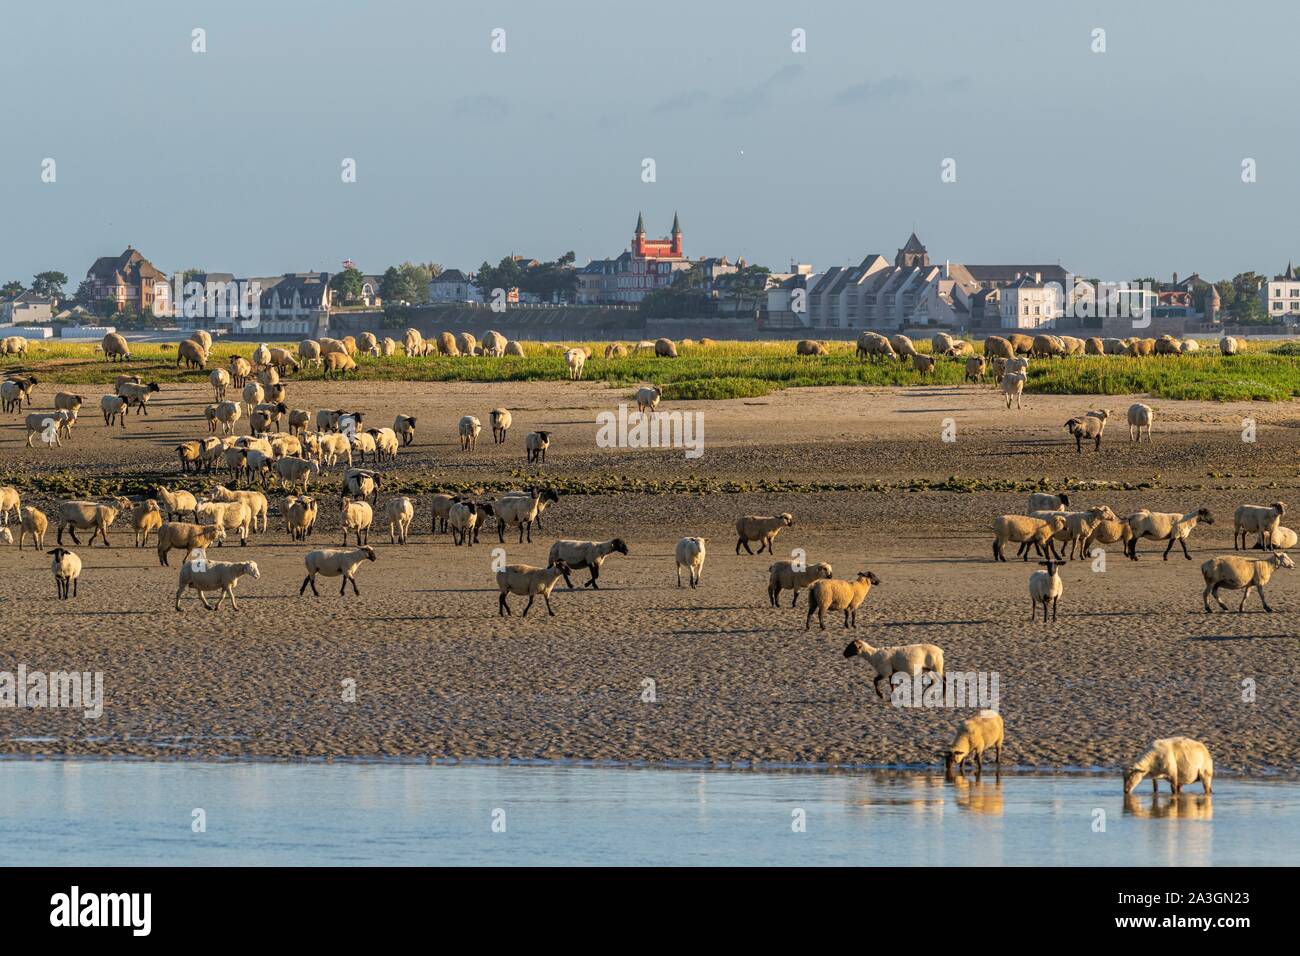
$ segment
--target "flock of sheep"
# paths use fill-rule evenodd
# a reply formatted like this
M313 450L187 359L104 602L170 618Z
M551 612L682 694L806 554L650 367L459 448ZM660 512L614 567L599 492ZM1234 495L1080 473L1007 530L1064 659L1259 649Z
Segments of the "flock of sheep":
M209 433L175 447L181 474L230 477L199 494L161 485L145 499L66 500L55 505L56 547L49 551L59 599L76 598L82 558L62 545L64 532L79 546L78 530L109 544L108 530L125 515L140 548L153 536L162 566L172 550L183 552L174 607L189 589L212 611L231 601L241 578L259 578L258 563L208 560L207 548L267 531L271 492L284 492L280 513L291 541L307 541L326 502L309 487L325 468L340 468L342 545L307 552L300 596L321 577L340 579L340 595L359 594L355 575L377 556L368 536L377 519L395 546L407 544L417 502L401 494L378 503L384 475L373 466L392 462L415 438L416 418L399 413L390 427L367 427L361 410L291 408L283 376L318 363L326 373L347 371L357 350L394 355L398 343L366 333L358 339L305 341L295 353L262 345L208 374L215 402L203 410ZM1187 539L1199 523L1214 523L1204 507L1179 514L1140 510L1121 519L1105 504L1071 512L1067 495L1035 494L1024 515L1001 515L993 521L995 560L1005 561L1004 546L1015 542L1024 561L1033 547L1046 568L1030 574L1031 619L1055 617L1063 590L1061 562L1092 554L1094 545L1117 543L1135 561L1139 539L1166 541L1165 560L1176 541L1190 560ZM1284 550L1296 544L1296 533L1282 526L1283 503L1242 506L1234 513L1234 547L1254 533L1266 557L1219 556L1202 564L1204 610L1222 589L1244 590L1239 612L1253 589L1269 611L1263 591L1274 569L1295 567ZM456 546L474 546L487 522L495 520L499 541L513 528L524 542L558 495L532 486L492 496L433 494L428 502L432 533L450 533ZM524 617L540 594L552 616L551 594L561 578L572 589L574 571L589 570L585 587L598 588L601 569L611 554L629 554L621 537L604 541L556 540L544 568L515 563L495 571L499 616L513 614L508 597L526 598ZM780 560L768 566L768 602L778 608L781 593L808 590L805 631L815 616L824 631L826 612L842 612L845 627L857 628L856 614L881 579L865 570L848 580L835 579L830 564ZM991 360L1008 401L1022 390L1028 355L1113 354L1107 340L1015 336L985 340L985 356L966 356L978 379ZM1144 777L1169 779L1174 791L1199 779L1209 793L1213 765L1204 746L1185 737L1159 741L1126 771L1126 793ZM877 695L898 674L944 682L944 650L930 643L878 648L856 639L843 652L871 665ZM962 722L944 756L947 769L963 772L969 758L980 772L984 753L991 751L1000 766L1005 727L998 713L984 711ZM936 335L933 356L921 356L906 338L865 333L857 344L861 357L911 359L921 372L942 356L962 357L971 344ZM11 514L19 524L19 547L43 549L50 518L37 508L22 505L17 488L0 486L0 539L12 543ZM98 404L106 427L126 427L128 413L145 414L160 385L123 374ZM405 354L509 354L511 343L497 333L459 339L448 333L426 342L413 328L405 335ZM70 436L85 397L60 390L51 411L26 415L28 445L37 434L54 447ZM739 517L735 552L774 554L774 540L795 519L788 514ZM704 536L687 536L674 549L678 586L699 587L707 551ZM17 374L0 384L5 411L30 409L37 377ZM1080 450L1086 438L1098 449L1109 411L1090 411L1066 423ZM205 369L212 338L204 331L177 345L177 362ZM524 441L528 462L543 463L552 433L533 430ZM474 449L482 428L478 418L467 414L456 424L462 451ZM494 408L489 415L494 443L504 443L514 422L510 409ZM1151 429L1152 409L1140 404L1129 409L1130 438ZM110 333L100 347L111 360L130 356L125 340ZM651 385L638 393L638 408L654 410L662 393ZM590 352L570 348L564 355L577 379ZM640 343L662 355L676 355L672 342ZM1143 354L1145 340L1117 341L1130 354ZM248 435L234 434L241 419L249 423Z

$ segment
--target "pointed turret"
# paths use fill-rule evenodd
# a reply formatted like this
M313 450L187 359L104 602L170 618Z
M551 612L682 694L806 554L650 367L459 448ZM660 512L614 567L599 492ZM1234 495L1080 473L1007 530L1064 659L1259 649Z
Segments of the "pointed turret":
M639 211L634 235L640 236L645 234L645 230L643 216Z
M674 219L672 224L671 235L680 235L682 232L679 222L678 214L675 211L674 215Z

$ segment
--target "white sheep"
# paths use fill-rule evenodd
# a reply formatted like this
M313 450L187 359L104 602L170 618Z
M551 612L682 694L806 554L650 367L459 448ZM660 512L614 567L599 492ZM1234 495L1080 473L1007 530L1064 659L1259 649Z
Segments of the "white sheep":
M982 770L982 754L988 750L994 750L996 763L1001 770L1001 752L1004 741L1004 723L1002 717L994 710L982 709L973 717L962 721L945 754L945 771L950 774L954 769L959 773L963 773L966 760L973 755L975 759L977 777Z
M342 576L340 595L345 595L347 584L351 582L355 596L359 596L355 576L356 571L363 562L377 560L376 552L370 546L361 546L354 549L338 548L322 549L309 552L305 557L307 573L299 592L301 596L309 584L315 596L320 596L315 580L318 575L329 577Z
M1189 737L1173 737L1155 740L1150 750L1126 769L1124 777L1124 793L1130 795L1145 777L1151 776L1153 793L1158 791L1158 779L1167 779L1175 795L1184 787L1200 781L1206 794L1212 793L1213 762L1207 747L1202 743Z
M512 423L512 413L503 406L490 410L490 422L494 443L505 443L506 434Z
M15 520L21 520L20 494L15 486L0 486L0 524L7 525L9 521L9 513L13 511Z
M601 542L566 539L555 541L548 554L548 564L554 565L559 561L574 571L589 567L591 576L584 586L599 589L597 582L602 564L612 553L629 554L628 546L620 537ZM570 589L574 586L565 576Z
M681 588L681 572L683 568L687 568L690 585L693 589L698 587L706 554L706 539L702 537L683 537L676 544L675 553L677 577L677 586Z
M1057 603L1063 592L1063 584L1059 572L1059 565L1050 559L1040 563L1046 567L1047 571L1034 571L1029 577L1029 591L1031 598L1031 622L1036 619L1038 605L1042 603L1043 615L1043 623L1047 624L1047 606L1050 601L1052 609L1052 621L1056 621Z
M1158 513L1142 510L1126 517L1132 533L1128 543L1128 558L1137 561L1137 543L1140 538L1169 541L1163 556L1166 561L1174 543L1179 542L1187 559L1192 560L1185 540L1200 522L1212 525L1214 521L1212 513L1204 507L1182 515L1175 513Z
M122 428L125 429L125 413L127 406L126 398L116 395L104 395L99 402L106 426L111 426L116 418Z
M1263 588L1269 581L1274 569L1294 569L1295 565L1286 553L1278 551L1266 558L1252 559L1229 555L1206 560L1201 567L1205 588L1203 594L1203 605L1207 614L1211 611L1208 600L1212 596L1222 610L1229 610L1218 597L1218 592L1222 587L1231 590L1245 589L1237 612L1242 613L1246 601L1252 589L1258 592L1266 613L1272 612L1264 596Z
M507 602L507 594L513 594L529 597L521 616L526 616L538 594L543 595L549 616L556 616L548 598L561 576L568 582L570 569L563 561L553 561L545 569L522 564L510 565L496 572L496 579L499 590L499 616L511 615L512 611Z
M415 433L416 419L410 416L398 415L395 419L392 427L394 432L400 437L403 446L409 446L415 441Z
M750 541L759 541L760 545L758 553L761 554L766 548L771 554L774 541L780 530L793 524L793 517L789 512L774 516L763 516L751 515L743 516L735 521L738 538L734 553L739 554L742 546L749 555L756 554L750 547Z
M528 434L525 439L526 454L528 463L545 463L547 450L550 444L552 432L546 431L535 431Z
M1005 400L1006 408L1010 409L1013 398L1017 409L1021 408L1021 402L1023 391L1026 381L1026 373L1011 371L1008 365L1008 370L1004 373L999 386Z
M384 521L388 526L390 534L390 543L401 544L406 544L408 539L410 526L414 517L414 507L409 497L402 496L386 501L383 509Z
M856 627L856 613L873 586L880 585L880 579L872 572L859 572L853 581L826 579L815 581L810 590L805 630L809 629L814 612L818 617L820 629L825 630L824 615L827 610L844 611L844 627Z
M181 597L187 588L195 590L206 609L219 611L228 595L231 601L232 609L237 609L235 590L239 579L246 575L253 579L261 577L257 562L236 562L204 561L200 567L193 561L186 561L181 566L175 604L175 610L181 611ZM215 607L209 604L205 592L219 590L221 594Z
M657 410L662 397L662 388L656 385L647 385L639 388L636 394L638 412L643 413L647 411L653 412Z
M488 516L493 514L492 505L465 500L457 500L448 508L448 522L455 546L473 546L477 541L483 524Z
M1056 494L1042 493L1035 493L1030 495L1027 513L1032 514L1039 511L1062 511L1069 506L1069 496L1065 493Z
M942 689L944 677L944 652L938 646L931 644L915 644L876 648L860 638L848 644L844 652L844 658L862 657L869 663L876 673L873 685L879 697L886 698L879 685L882 680L889 684L894 673L905 673L915 679L927 672L935 674L938 680L938 686Z
M52 566L52 571L55 578L58 598L66 600L70 597L76 597L78 580L82 569L82 562L77 554L60 546L46 553L53 557Z
M578 380L582 378L583 370L586 358L586 354L582 349L575 348L565 351L564 357L570 372L570 380Z
M476 446L477 439L481 431L481 424L478 418L471 415L465 415L459 420L458 427L461 451L473 450Z
M368 533L373 521L373 510L370 504L363 500L351 500L344 498L341 505L341 514L343 529L343 546L346 547L349 532L354 533L357 546L365 545L368 541Z
M800 562L786 560L773 563L769 568L768 596L771 607L779 607L779 596L782 590L790 590L794 592L791 605L793 609L797 604L799 590L813 586L816 581L831 578L833 574L832 566L826 562L810 565Z
M1260 546L1267 550L1273 550L1272 535L1280 525L1280 520L1286 509L1284 503L1276 501L1269 506L1243 505L1236 507L1234 514L1234 550L1238 550L1238 538L1242 549L1246 549L1246 534L1253 533L1259 534Z
M1134 403L1128 408L1127 417L1131 441L1141 442L1142 427L1146 428L1148 442L1152 441L1151 434L1154 412L1150 406L1142 403Z

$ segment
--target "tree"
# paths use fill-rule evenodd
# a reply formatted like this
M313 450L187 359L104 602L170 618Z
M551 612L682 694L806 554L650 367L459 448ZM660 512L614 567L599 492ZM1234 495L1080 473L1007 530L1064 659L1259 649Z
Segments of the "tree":
M37 294L60 300L63 296L63 288L69 280L67 275L58 271L45 271L35 275L31 288Z
M11 280L0 287L0 297L7 298L13 297L21 294L27 289L20 280Z
M189 283L191 281L197 276L206 274L206 270L200 267L191 267L184 270L183 275L183 284Z
M428 286L432 276L428 266L406 262L398 266L390 266L385 272L381 281L380 294L385 303L397 305L404 303L415 304L423 304L428 301Z
M363 288L363 274L354 267L349 267L343 271L334 275L330 281L330 286L344 305L353 304L361 299Z
M73 304L88 308L92 305L94 299L92 282L88 279L83 279L80 283L72 298Z
M715 282L720 292L734 303L734 310L737 314L751 310L757 319L766 293L770 270L766 266L748 265L738 268L735 272L719 276Z

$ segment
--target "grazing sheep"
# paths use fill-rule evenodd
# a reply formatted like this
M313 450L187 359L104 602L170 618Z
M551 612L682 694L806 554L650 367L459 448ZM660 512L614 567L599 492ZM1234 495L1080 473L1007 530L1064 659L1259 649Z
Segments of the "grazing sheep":
M1026 380L1026 373L1010 371L1008 365L1008 371L1002 376L999 387L1004 397L1007 409L1010 409L1013 398L1017 409L1021 409L1022 396Z
M1015 357L1015 350L1008 339L1001 336L990 335L983 342L984 355L989 359L996 357L1011 358Z
M383 507L382 512L390 533L390 543L406 545L408 539L410 526L414 517L414 507L410 498L402 496L388 500Z
M92 530L87 546L92 546L96 536L101 536L105 547L110 546L107 537L107 530L122 510L130 506L130 502L125 499L117 499L113 505L90 501L78 500L60 502L56 508L58 519L56 541L61 547L63 531L67 530L74 544L81 544L76 535L76 530Z
M1126 769L1124 777L1124 793L1131 794L1145 777L1151 776L1153 793L1158 792L1158 779L1167 779L1170 783L1172 792L1177 795L1183 787L1200 781L1206 794L1212 793L1213 762L1207 747L1202 743L1189 737L1173 737L1155 740L1150 750Z
M319 342L311 339L307 339L300 342L297 347L298 357L304 367L308 367L314 364L319 365L321 362L322 350Z
M1177 338L1168 334L1159 337L1155 343L1155 354L1163 356L1177 355L1180 351L1180 343Z
M912 356L912 364L913 370L923 376L928 374L932 375L937 365L937 360L932 356L921 355L919 353Z
M580 349L575 348L565 351L564 358L569 369L569 376L570 380L581 380L586 358L585 353Z
M861 657L867 661L876 673L873 685L879 697L886 698L879 685L882 680L889 684L894 673L904 673L915 679L927 672L934 673L941 687L944 679L944 652L938 646L931 644L916 644L875 648L862 639L856 639L845 648L844 658Z
M637 406L637 411L641 413L648 411L653 412L657 410L662 397L662 387L655 385L647 385L639 388L636 394Z
M177 354L175 366L179 368L183 362L187 368L196 368L201 369L205 368L208 360L208 352L200 343L190 340L185 340L178 343L177 348Z
M461 451L475 450L477 439L481 431L481 423L477 418L471 415L465 415L459 420L458 428Z
M460 331L455 337L458 350L463 355L468 356L473 355L477 352L479 347L476 337L471 333L464 331Z
M818 341L805 339L796 343L796 355L800 356L817 357L827 356L830 352L824 343Z
M873 586L879 586L880 580L874 573L859 571L854 581L830 579L817 580L811 586L804 630L810 629L812 617L816 613L821 631L825 630L824 615L827 610L844 612L844 627L856 627L856 613Z
M1229 356L1238 354L1239 348L1239 343L1234 337L1228 336L1223 336L1219 341L1219 347L1222 355Z
M491 410L490 415L490 422L494 443L504 443L507 432L512 424L512 414L505 408L499 407Z
M346 373L357 369L356 362L347 354L339 352L332 352L322 356L322 377L327 379L346 375Z
M297 371L300 367L300 361L291 354L287 349L277 347L269 349L269 367L282 374L286 374Z
M0 525L7 525L9 521L9 512L13 512L16 520L21 518L20 497L18 490L12 486L0 486Z
M1130 435L1130 441L1141 441L1142 428L1146 427L1148 443L1151 439L1151 430L1154 413L1151 407L1142 403L1134 403L1128 409L1127 418Z
M1088 355L1105 355L1105 344L1101 338L1093 336L1086 339L1084 343L1084 353Z
M483 354L486 356L499 357L505 354L505 350L507 343L506 337L500 333L494 330L489 330L483 336L481 345Z
M569 581L570 568L562 560L551 562L545 569L522 564L510 565L496 572L496 579L499 590L499 617L513 614L507 602L507 594L513 594L529 597L521 616L525 617L538 594L543 595L549 615L555 615L549 600L550 594L561 577Z
M157 486L152 497L157 501L166 512L168 520L174 520L178 514L189 513L197 517L197 499L191 492L180 489L173 491L163 486Z
M284 511L287 531L293 541L304 541L311 533L318 515L319 507L317 499L303 495L287 497Z
M77 596L77 587L79 576L82 570L82 562L77 554L60 546L46 553L54 557L51 566L55 580L58 599L64 600Z
M505 356L524 357L525 353L522 344L517 341L511 341L507 343L504 353Z
M1179 542L1187 559L1192 560L1186 544L1186 539L1201 520L1211 526L1214 522L1212 513L1204 507L1182 515L1175 513L1155 513L1147 511L1140 511L1125 518L1133 534L1128 543L1129 548L1128 555L1132 560L1137 560L1137 543L1140 538L1169 541L1162 558L1166 561L1174 543Z
M993 529L995 536L993 550L995 561L1005 561L1004 548L1008 542L1021 543L1020 554L1024 560L1028 561L1028 549L1031 544L1039 554L1045 553L1054 560L1060 560L1061 556L1055 550L1052 539L1058 528L1054 523L1038 518L1020 515L1002 515L993 520Z
M363 500L351 500L344 498L341 507L341 514L343 530L343 546L346 547L349 532L354 533L357 546L368 544L368 534L373 521L373 508L369 503Z
M232 609L237 609L235 590L239 579L244 576L254 579L261 577L257 562L232 562L210 561L200 571L193 562L187 561L181 565L175 603L176 610L181 611L181 597L187 588L195 590L206 609L219 611L228 595L231 601ZM208 603L206 592L220 590L221 594L215 607Z
M902 334L897 334L890 337L889 341L892 348L898 355L900 360L905 357L910 357L920 354L911 339L907 336Z
M455 336L449 332L445 331L438 334L437 347L439 353L445 356L452 357L456 357L460 355L460 350Z
M25 506L22 510L20 522L19 550L22 550L26 536L31 535L34 549L39 550L43 549L44 537L48 527L48 520L43 512L32 506Z
M238 531L241 547L246 545L252 522L252 511L244 501L208 501L200 500L196 510L196 518L203 524L213 524L227 531Z
M340 595L345 596L347 584L351 582L355 596L360 596L354 575L363 562L378 560L373 548L363 545L353 549L322 549L309 552L305 557L307 573L299 592L300 597L310 585L314 595L319 596L316 584L316 576L334 577L342 576Z
M535 431L528 434L525 439L527 463L545 463L547 450L550 443L552 432L548 431Z
M856 355L861 360L870 359L875 362L886 361L898 361L899 357L893 348L888 338L875 332L864 332L858 337Z
M1056 494L1044 493L1032 493L1029 498L1028 513L1040 511L1061 511L1069 506L1069 496L1065 493Z
M953 340L953 344L945 350L941 354L947 357L960 358L968 358L974 356L974 347L972 343L963 339Z
M111 362L130 360L131 356L126 339L120 333L107 333L101 341L100 349Z
M978 383L982 381L986 370L986 360L981 356L967 358L965 368L965 381L974 383Z
M1036 571L1031 574L1029 580L1029 591L1031 598L1031 623L1036 619L1038 605L1041 603L1043 611L1043 623L1047 624L1047 608L1050 601L1052 608L1052 619L1055 623L1059 598L1063 592L1063 583L1059 574L1059 565L1050 559L1039 563L1046 567L1047 571Z
M461 499L452 503L448 510L448 523L455 545L471 546L477 542L479 533L486 518L494 513L491 505Z
M1273 533L1280 525L1280 520L1286 509L1284 503L1276 501L1269 506L1241 505L1236 508L1234 514L1234 550L1238 550L1238 538L1240 538L1240 549L1246 549L1246 537L1248 533L1255 533L1260 536L1259 547L1268 550L1274 550L1271 541Z
M954 769L959 773L963 773L966 760L973 755L975 759L977 776L982 772L982 754L988 750L993 750L1000 771L1001 768L1001 752L1004 741L1004 721L995 710L982 709L976 715L961 722L954 737L945 754L945 773L952 773Z
M187 561L195 550L205 550L215 543L224 541L226 534L224 528L211 524L203 525L185 522L168 521L163 523L158 531L157 550L161 566L169 566L168 555L171 550L182 550L184 554L183 561Z
M780 530L793 524L793 517L789 512L774 516L763 516L751 515L743 516L736 521L736 528L738 537L735 552L738 555L742 546L749 555L755 554L750 547L750 542L757 541L761 544L757 553L761 554L766 548L771 555L774 541Z
M570 539L559 540L552 545L548 555L548 564L553 565L560 561L573 571L589 567L591 575L590 580L584 583L584 587L600 588L597 582L602 564L612 553L629 554L627 546L622 538L615 538L603 542L574 540ZM573 588L572 583L568 581L568 587Z
M931 345L932 354L938 356L944 354L953 347L954 343L953 337L947 333L941 332L937 332L932 336Z
M605 360L626 358L629 354L626 346L621 343L612 343L607 345L604 351L604 356Z
M1179 350L1180 354L1186 354L1199 351L1200 345L1195 339L1185 339L1179 343Z
M656 357L677 358L678 356L676 345L669 338L659 338L654 343L654 349Z
M690 586L694 589L698 587L706 554L706 539L702 537L684 537L676 543L675 552L677 579L677 587L681 587L681 572L683 568L687 568Z
M197 343L206 351L211 351L213 341L212 336L208 331L199 329L194 331L190 334L189 339Z
M769 568L768 596L772 607L779 607L779 596L782 590L793 590L792 608L797 605L799 590L813 586L816 581L831 578L833 573L832 567L829 563L823 562L814 565L796 566L796 562L787 560L773 563Z
M1082 441L1086 439L1094 442L1094 450L1099 451L1106 419L1087 414L1081 417L1073 418L1064 423L1068 433L1075 437L1077 453L1081 453Z
M1265 558L1254 559L1235 556L1222 556L1205 561L1201 568L1204 581L1203 604L1207 614L1211 611L1208 601L1211 596L1224 611L1229 610L1218 597L1218 589L1225 588L1230 590L1245 589L1237 612L1241 613L1252 588L1258 592L1265 611L1271 613L1271 608L1266 601L1263 590L1275 569L1294 569L1295 565L1286 553L1278 551Z
M0 340L0 354L26 356L29 346L28 340L22 336L8 336Z

